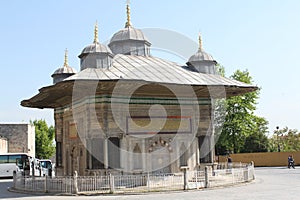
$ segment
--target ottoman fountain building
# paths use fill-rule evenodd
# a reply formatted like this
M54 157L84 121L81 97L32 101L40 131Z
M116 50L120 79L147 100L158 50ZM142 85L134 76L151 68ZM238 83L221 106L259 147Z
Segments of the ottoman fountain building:
M129 6L127 4L127 20L125 28L114 34L107 47L98 41L98 26L95 27L95 34L93 43L84 48L79 56L80 62L80 71L78 72L68 65L68 58L66 53L64 66L55 71L53 75L53 85L41 88L38 94L27 100L21 102L22 106L37 108L47 108L54 109L54 113L56 137L56 170L58 175L71 175L74 171L78 171L79 175L104 174L109 171L113 173L178 172L183 167L193 170L214 163L214 110L213 103L215 98L220 98L239 95L256 90L255 86L249 85L220 76L215 73L216 61L203 50L201 38L199 36L199 49L188 61L186 66L152 56L150 52L151 43L140 30L131 26Z

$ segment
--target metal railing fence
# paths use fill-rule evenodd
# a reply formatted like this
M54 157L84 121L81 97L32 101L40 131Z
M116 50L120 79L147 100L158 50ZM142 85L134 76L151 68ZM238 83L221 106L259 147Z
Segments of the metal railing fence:
M64 194L87 194L128 193L137 193L163 191L195 189L231 185L250 181L254 179L254 168L253 164L236 164L228 167L221 167L217 166L211 167L206 167L205 170L197 171L189 171L185 170L179 173L163 174L150 174L128 175L118 175L96 176L77 176L77 173L74 173L74 176L54 177L27 177L14 174L13 189L21 191L32 192Z

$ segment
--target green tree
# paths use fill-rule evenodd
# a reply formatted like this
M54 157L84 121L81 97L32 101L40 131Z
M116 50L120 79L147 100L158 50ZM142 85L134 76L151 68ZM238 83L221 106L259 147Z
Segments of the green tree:
M220 154L224 154L229 152L238 153L242 150L247 150L244 147L246 139L250 136L249 140L254 137L253 134L258 134L255 138L265 135L267 131L267 122L264 118L260 118L254 115L254 111L256 110L257 101L259 97L259 93L260 89L240 96L235 96L227 98L225 102L225 119L219 139L216 145L216 151ZM237 70L231 77L232 79L240 81L249 84L253 84L252 78L247 70L243 71Z
M270 151L275 152L281 151L285 152L296 151L300 151L300 133L295 129L290 129L287 127L284 128L275 130L273 135L269 140L270 146Z
M220 75L221 76L225 77L225 70L224 66L223 66L219 64L217 64L216 67L216 74Z
M215 147L216 154L219 155L223 155L227 153L229 144L228 145L228 140L226 139L226 135L222 133L223 126L225 122L226 110L226 99L215 99L217 100L213 101L214 105L214 118L215 134L214 132L215 137L215 141L217 141L217 143ZM218 64L216 67L216 73L221 76L225 77L225 68L222 66Z
M241 150L241 152L245 153L262 152L267 152L269 149L269 142L268 138L265 133L266 133L268 128L267 127L268 123L264 118L260 117L254 116L253 120L254 126L252 127L252 131L249 136L246 137L245 142Z
M42 159L48 159L52 156L54 155L55 150L54 139L55 135L55 131L53 126L48 127L48 126L45 120L35 120L31 123L33 123L35 127L35 132L36 134L35 139L36 157Z

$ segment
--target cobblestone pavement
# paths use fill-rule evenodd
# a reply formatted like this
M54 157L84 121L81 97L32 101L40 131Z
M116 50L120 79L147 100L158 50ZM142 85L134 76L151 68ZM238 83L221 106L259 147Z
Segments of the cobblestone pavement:
M227 187L189 191L185 192L184 191L164 193L151 193L139 195L128 195L124 196L120 195L116 196L112 195L102 196L48 196L39 196L26 194L14 193L7 191L7 188L12 185L12 180L6 180L4 179L0 180L0 199L16 200L21 198L23 200L38 200L36 199L50 200L55 199L60 200L77 200L81 199L88 200L100 199L109 200L143 200L164 199L179 200L183 199L188 200L206 200L210 199L217 200L265 200L274 200L281 199L296 200L300 199L300 167L293 169L288 169L284 167L278 167L274 168L255 168L256 179L254 182L250 183Z

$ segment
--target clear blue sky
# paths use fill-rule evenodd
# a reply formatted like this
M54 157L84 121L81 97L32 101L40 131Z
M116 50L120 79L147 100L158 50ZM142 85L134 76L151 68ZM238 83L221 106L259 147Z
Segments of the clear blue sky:
M131 0L131 16L134 27L139 28L160 28L175 31L197 41L198 31L202 33L204 49L214 57L219 63L225 67L227 76L231 75L237 69L248 70L253 77L256 85L262 88L257 112L259 116L265 117L270 123L269 130L273 131L276 126L293 128L300 130L300 99L299 84L300 64L299 60L300 54L300 1L294 0L281 1L253 0L244 1L238 0L188 0L184 1L170 0ZM83 1L65 0L25 0L1 1L0 14L0 42L1 46L0 51L1 58L0 89L1 94L0 107L0 122L27 122L31 119L45 119L49 124L53 124L53 112L47 109L43 110L24 108L20 106L20 101L29 98L38 93L39 88L52 84L51 74L59 67L63 65L65 47L69 49L69 64L79 71L79 61L78 56L83 48L93 42L93 30L96 19L98 20L100 41L107 41L110 37L124 26L126 20L125 11L126 0L87 0Z

